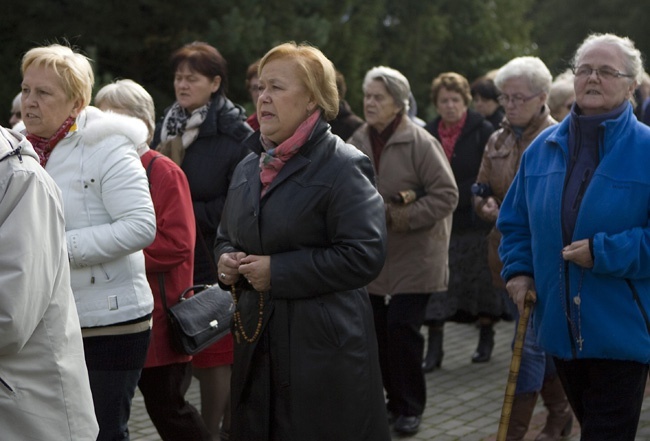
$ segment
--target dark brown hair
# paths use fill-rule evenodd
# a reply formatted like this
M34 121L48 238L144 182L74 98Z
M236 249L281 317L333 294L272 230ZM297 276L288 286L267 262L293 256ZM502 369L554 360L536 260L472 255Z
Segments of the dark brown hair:
M216 93L225 96L228 89L227 66L227 62L216 48L204 42L194 41L196 42L189 43L178 49L172 55L170 60L174 73L181 65L186 64L192 70L211 79L217 76L221 76L221 84Z

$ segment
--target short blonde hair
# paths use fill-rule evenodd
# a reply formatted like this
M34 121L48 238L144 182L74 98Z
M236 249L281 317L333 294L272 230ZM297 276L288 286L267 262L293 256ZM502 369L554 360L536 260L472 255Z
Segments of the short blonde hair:
M95 105L100 108L105 106L111 109L140 119L146 124L149 134L148 142L152 140L155 127L155 108L153 98L141 85L130 79L124 79L116 81L101 88L97 93L95 97Z
M63 88L68 99L81 101L80 110L84 108L90 104L92 96L92 90L94 83L94 76L89 58L77 52L73 51L70 47L57 44L34 48L28 51L23 57L21 67L21 72L24 76L25 71L31 66L48 68L52 69L61 80Z
M332 62L317 48L304 43L299 45L294 42L287 42L274 47L264 55L260 62L259 69L260 74L268 62L279 59L291 59L297 63L300 77L304 85L323 112L323 116L327 121L331 121L337 116L339 108L339 97L336 85L335 69Z

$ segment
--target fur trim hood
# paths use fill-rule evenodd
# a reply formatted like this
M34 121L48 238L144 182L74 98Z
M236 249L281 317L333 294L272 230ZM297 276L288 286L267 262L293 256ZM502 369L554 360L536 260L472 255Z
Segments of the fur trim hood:
M79 116L77 119L78 130L83 134L86 146L92 146L109 137L114 136L124 136L130 140L135 147L146 143L149 135L148 130L144 122L137 118L113 112L104 112L93 106L88 106Z

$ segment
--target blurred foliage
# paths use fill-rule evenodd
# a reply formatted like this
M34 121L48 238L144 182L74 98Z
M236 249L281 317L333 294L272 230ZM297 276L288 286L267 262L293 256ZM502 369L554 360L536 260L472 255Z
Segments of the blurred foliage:
M348 87L347 99L358 114L363 116L361 83L367 70L376 65L391 66L403 72L409 80L423 119L429 120L434 114L429 102L430 82L441 72L454 71L466 76L469 81L519 55L540 55L555 74L563 70L577 44L591 31L610 31L631 36L642 50L650 50L643 26L644 7L640 4L610 0L393 0L186 0L179 2L156 0L31 0L27 2L7 1L0 22L0 49L2 80L0 87L0 109L5 112L0 122L7 124L10 103L20 88L20 59L33 46L66 41L93 59L97 88L118 78L130 78L144 85L155 99L158 116L174 99L169 57L173 50L193 40L205 41L218 48L228 62L230 87L228 95L234 101L253 109L243 82L248 65L276 44L286 41L307 42L320 48L345 76Z

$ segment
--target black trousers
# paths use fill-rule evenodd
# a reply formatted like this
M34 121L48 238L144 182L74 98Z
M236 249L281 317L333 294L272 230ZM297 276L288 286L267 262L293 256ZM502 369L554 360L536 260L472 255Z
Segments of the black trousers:
M162 440L167 441L212 441L212 437L196 408L186 401L185 396L192 379L191 363L187 362L143 369L138 384L139 389L142 393L147 411Z
M426 402L426 384L422 367L424 344L424 339L420 330L423 325L426 305L430 296L425 294L400 294L392 296L387 305L385 297L371 294L370 297L374 315L375 327L378 340L379 356L383 382L387 398L387 410L398 415L414 416L423 414Z
M634 441L640 416L649 369L648 365L639 362L601 359L563 360L553 357L557 370L568 399L581 427L581 440L596 441Z

